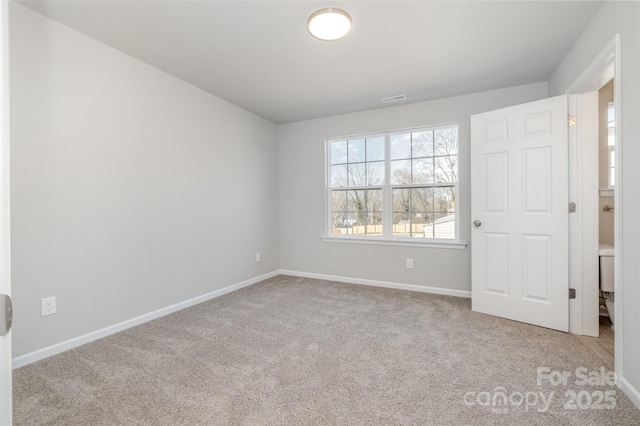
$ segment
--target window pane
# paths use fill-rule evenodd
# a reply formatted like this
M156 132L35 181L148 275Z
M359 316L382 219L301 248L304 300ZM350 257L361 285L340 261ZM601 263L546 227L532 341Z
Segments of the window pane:
M450 127L452 128L436 129L434 132L434 155L438 156L441 155L449 155L458 153L458 131L457 127Z
M436 214L433 223L433 238L455 239L455 214Z
M348 164L349 177L348 186L354 187L361 186L366 186L366 167L365 163L359 163L357 164Z
M348 191L347 198L347 205L346 210L350 212L355 212L357 208L356 204L359 199L360 198L358 192L360 191Z
M335 165L331 167L331 187L343 187L348 186L347 173L347 165Z
M353 234L357 235L358 233L358 226L355 213L349 212L347 218L347 224L346 228L347 230L347 234L353 235Z
M377 211L382 211L382 190L371 190L366 191L367 199L367 203L366 201L367 208L370 212Z
M407 159L411 158L411 133L406 133L404 134L390 135L390 152L391 160L398 159Z
M406 184L411 184L411 160L396 160L396 161L390 161L391 185Z
M344 235L348 233L346 229L352 225L349 224L348 213L346 212L332 212L332 234L337 235Z
M614 187L615 185L615 168L612 167L610 170L610 177L611 187Z
M374 190L365 192L366 199L365 202L368 207L367 211L363 213L358 224L362 224L364 226L363 233L368 236L382 235L382 212L381 210L382 206L381 202L382 196L382 190Z
M366 161L383 161L385 157L385 137L377 137L373 138L366 138Z
M382 190L353 190L351 191L342 191L347 193L347 204L346 208L347 212L334 217L334 221L337 225L333 228L347 228L344 230L334 231L335 234L364 235L382 235Z
M413 212L411 216L411 220L414 225L425 225L427 222L427 218L429 218L429 215L425 215L421 213L417 213ZM422 228L420 227L415 228L417 229L421 229ZM419 230L420 234L423 231Z
M451 187L446 187L444 188L434 188L434 211L439 212L455 212L455 188Z
M426 238L433 238L433 224L431 221L431 217L430 219L425 226L422 227L423 231L423 237Z
M330 142L330 150L331 164L343 164L347 162L347 141L339 141L337 142Z
M365 160L365 139L358 139L356 140L348 140L348 163L362 162L366 161Z
M393 237L411 237L411 226L410 213L393 213Z
M426 131L424 132L418 132L412 134L412 154L413 158L428 157L433 157L433 131Z
M373 211L375 212L370 212L369 221L366 227L366 236L380 236L383 234L382 229L382 211Z
M415 188L411 190L412 198L412 208L414 213L420 213L424 216L434 211L433 200L433 188Z
M378 162L366 163L367 173L368 185L383 185L385 180L384 171L385 173L384 161Z
M363 225L367 223L369 219L369 191L360 190L358 191L350 191L350 199L348 203L348 207L349 211L353 214L353 218L358 225Z
M408 224L410 221L410 213L406 212L397 212L393 214L394 218L394 224L400 223L404 223Z
M610 188L615 186L615 149L612 147L609 152L610 168L610 176L609 180L610 184Z
M457 182L457 156L447 156L443 157L435 157L435 182Z
M452 204L450 201L448 205L447 197L450 197L452 188L404 188L392 190L393 204L393 236L400 237L433 238L434 217L441 217L452 213L434 213L434 194L438 191L443 192L439 196L445 200L442 202L445 207Z
M614 103L609 103L608 106L607 113L607 117L608 127L613 127L615 124L615 112Z
M615 146L615 129L614 127L610 127L609 129L608 127L608 141L607 143L609 147Z
M336 212L337 211L345 211L347 208L347 191L331 191L332 207L332 211Z
M410 195L410 189L393 189L392 194L392 209L394 213L409 213L411 208Z
M412 183L417 184L432 183L434 182L433 163L433 158L423 158L421 159L416 159L412 160L413 166L413 170Z

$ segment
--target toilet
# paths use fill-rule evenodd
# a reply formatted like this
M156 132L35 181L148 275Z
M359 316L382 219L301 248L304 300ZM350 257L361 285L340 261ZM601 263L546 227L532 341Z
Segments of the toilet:
M600 244L599 256L600 262L600 276L599 280L600 284L600 289L603 294L608 314L612 324L614 324L614 248L612 245L604 244Z

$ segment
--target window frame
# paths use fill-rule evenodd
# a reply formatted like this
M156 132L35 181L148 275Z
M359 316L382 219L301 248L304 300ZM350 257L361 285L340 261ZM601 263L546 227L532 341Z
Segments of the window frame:
M468 243L460 241L460 213L461 209L460 182L460 124L456 122L378 132L337 137L325 138L325 230L321 240L327 242L420 247L430 247L460 249L464 249ZM415 133L423 131L432 131L453 127L457 128L458 139L456 181L452 182L413 183L392 185L390 173L391 165L391 145L390 140L392 135L403 133ZM393 202L392 197L393 189L408 188L437 188L440 187L453 187L456 200L454 213L455 229L455 238L433 238L399 237L393 235ZM361 187L333 187L331 172L331 143L336 142L371 138L384 137L385 149L384 165L385 171L384 184ZM347 191L352 190L382 190L382 235L370 236L349 234L341 235L333 234L333 226L332 191L338 188L343 188ZM434 154L431 158L435 160L438 156Z

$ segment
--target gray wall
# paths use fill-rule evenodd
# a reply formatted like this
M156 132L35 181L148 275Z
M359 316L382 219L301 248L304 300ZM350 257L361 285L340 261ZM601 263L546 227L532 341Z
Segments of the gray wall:
M13 356L18 356L278 269L277 220L277 126L265 120L14 3L11 12L12 263L15 312ZM56 295L58 314L40 318L40 298ZM255 263L256 251L262 252L262 262Z
M283 125L279 126L280 256L280 267L286 270L443 288L470 291L471 279L470 247L463 250L436 248L421 248L324 242L319 239L325 232L325 166L324 140L328 138L349 135L455 122L459 124L460 161L459 168L461 198L457 206L461 220L461 241L470 242L470 115L547 97L546 82L518 87L337 116ZM414 269L406 269L404 260L408 257L414 258Z
M632 386L640 400L640 317L640 228L640 169L638 165L640 161L640 71L640 2L605 2L548 82L551 95L563 93L593 59L599 54L618 32L621 37L621 71L622 99L615 102L622 102L622 178L621 184L623 201L622 218L623 239L615 244L622 244L623 264L622 278L623 296L616 295L616 303L623 305L623 313L622 324L616 324L616 336L622 335L624 344L622 377Z

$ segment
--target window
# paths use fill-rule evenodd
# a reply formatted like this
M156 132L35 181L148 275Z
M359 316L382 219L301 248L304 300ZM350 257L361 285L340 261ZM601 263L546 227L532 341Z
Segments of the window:
M608 143L609 159L608 164L609 172L608 174L609 178L609 188L613 188L615 185L615 124L614 103L608 103L607 116Z
M456 197L458 184L458 125L443 126L329 140L327 144L328 172L328 234L332 236L420 242L441 240L457 241Z

